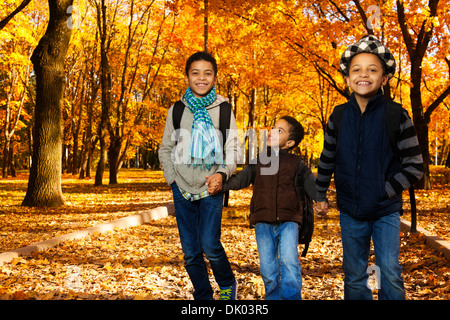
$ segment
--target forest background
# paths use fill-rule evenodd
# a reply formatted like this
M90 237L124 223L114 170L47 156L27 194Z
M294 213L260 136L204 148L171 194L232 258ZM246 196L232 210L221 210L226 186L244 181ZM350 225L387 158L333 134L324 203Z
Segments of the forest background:
M218 61L218 93L230 99L240 130L255 129L259 131L270 128L278 117L286 114L293 115L304 125L307 135L298 150L311 166L316 165L322 148L326 123L333 107L348 100L350 92L339 71L339 58L347 46L368 34L374 34L391 50L397 61L397 72L384 89L385 95L402 104L409 112L415 124L426 165L426 175L418 186L427 189L433 188L429 173L429 164L450 166L450 99L450 0L422 0L342 1L336 0L302 1L210 0L199 1L131 0L1 0L0 5L0 138L2 176L15 175L16 170L29 169L35 161L36 171L31 170L28 192L24 204L58 206L63 202L58 198L61 188L57 176L47 173L47 185L55 184L55 188L40 188L38 173L48 169L38 168L38 160L57 154L50 166L60 176L61 171L83 178L96 177L95 184L102 185L103 170L109 170L109 184L116 184L121 167L158 167L157 151L161 140L167 110L185 92L184 69L186 59L193 53L207 49ZM53 113L46 113L43 103L36 68L44 59L38 45L57 29L54 23L49 23L49 11L63 21L68 42L60 35L48 41L50 50L61 54L63 59L61 99L57 99ZM53 128L62 141L52 144L41 139L37 125L47 133ZM46 197L31 193L30 189L43 189ZM46 91L48 97L59 97L58 91ZM53 147L41 150L47 144Z

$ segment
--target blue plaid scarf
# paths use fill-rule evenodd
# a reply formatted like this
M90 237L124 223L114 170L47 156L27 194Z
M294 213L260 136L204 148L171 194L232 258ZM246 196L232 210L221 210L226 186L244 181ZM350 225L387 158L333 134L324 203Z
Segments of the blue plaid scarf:
M213 103L217 98L215 86L213 87L209 94L204 97L200 98L195 97L189 86L185 93L184 97L188 104L190 110L194 116L191 134L190 149L191 158L186 165L200 166L209 170L214 163L223 164L223 158L221 146L210 116L206 109L206 107Z

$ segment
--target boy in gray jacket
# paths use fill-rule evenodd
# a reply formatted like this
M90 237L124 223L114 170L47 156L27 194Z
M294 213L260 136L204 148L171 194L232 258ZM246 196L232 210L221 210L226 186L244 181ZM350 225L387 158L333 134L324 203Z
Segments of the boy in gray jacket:
M176 217L185 263L185 267L194 286L194 298L203 300L212 299L213 295L203 254L209 261L216 280L220 288L220 300L236 299L237 285L227 257L220 240L223 194L212 195L207 191L209 182L213 179L221 185L236 169L237 144L234 143L237 130L234 114L230 111L228 138L223 145L219 128L221 107L232 107L221 105L228 100L216 94L217 66L215 59L206 52L197 52L187 60L185 82L189 86L180 100L184 107L178 130L175 130L173 117L174 105L168 110L164 132L159 153L159 159L167 182L172 187Z

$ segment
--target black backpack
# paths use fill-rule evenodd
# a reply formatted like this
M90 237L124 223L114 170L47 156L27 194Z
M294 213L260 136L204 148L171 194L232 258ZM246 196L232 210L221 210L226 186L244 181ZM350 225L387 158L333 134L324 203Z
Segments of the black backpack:
M223 149L227 138L227 131L230 127L230 122L232 109L230 104L226 100L220 104L219 130L222 134L223 140ZM173 121L174 129L176 130L180 128L180 124L183 113L185 108L185 104L179 100L174 104L173 111ZM177 139L178 141L178 136Z
M299 227L299 233L298 242L305 245L301 256L304 257L306 256L312 237L314 229L314 216L313 203L312 199L308 195L304 187L304 182L306 178L306 174L309 172L308 168L303 161L302 161L299 167L299 171L297 174L296 184L296 188L297 194L302 204L303 210L302 223Z
M385 116L388 132L395 157L400 161L401 159L400 153L398 149L397 143L399 139L401 118L402 114L402 106L399 104L387 98L387 102L385 110L386 113ZM347 103L335 107L333 111L333 123L337 137L339 132L340 126ZM411 203L415 208L415 201L414 186L411 186L408 190L409 192Z

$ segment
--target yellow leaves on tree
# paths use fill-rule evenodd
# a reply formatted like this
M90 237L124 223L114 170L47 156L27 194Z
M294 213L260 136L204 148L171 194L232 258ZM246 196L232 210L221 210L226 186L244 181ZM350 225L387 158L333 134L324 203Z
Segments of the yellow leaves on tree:
M112 106L109 115L109 135L120 138L120 161L136 160L135 146L149 151L144 156L151 165L158 165L156 155L167 110L185 92L184 65L187 58L193 53L204 49L204 16L208 15L208 48L219 64L218 92L231 101L239 128L253 127L259 129L270 127L276 118L287 113L296 117L307 127L308 135L300 147L300 152L315 162L324 143L320 137L324 132L326 122L334 106L345 101L350 93L339 71L339 59L345 47L370 31L390 47L396 58L399 66L397 74L391 81L390 96L411 111L410 89L412 84L408 44L404 41L397 14L399 5L404 3L405 22L414 41L424 23L433 30L431 39L422 63L423 76L421 96L425 107L431 105L449 86L447 49L450 45L448 30L450 15L443 0L432 0L429 5L437 5L434 17L420 2L391 0L373 6L361 1L308 1L304 2L239 0L209 0L207 12L202 1L133 1L111 0L105 2L107 27L108 59L110 66ZM85 165L94 166L99 144L97 137L101 108L99 33L95 2L83 0L74 4L75 20L66 65L65 109L63 113L65 130L64 141L67 157L64 169L75 173L89 171ZM7 61L15 61L20 74L26 74L27 50L34 47L44 31L47 17L46 7L39 2L33 1L1 31L0 49L4 58L0 68L8 72ZM431 152L439 164L444 162L450 149L447 136L448 112L448 97L440 103L439 111L431 114L429 127ZM33 101L32 90L26 90L26 101ZM19 155L26 156L26 150Z

